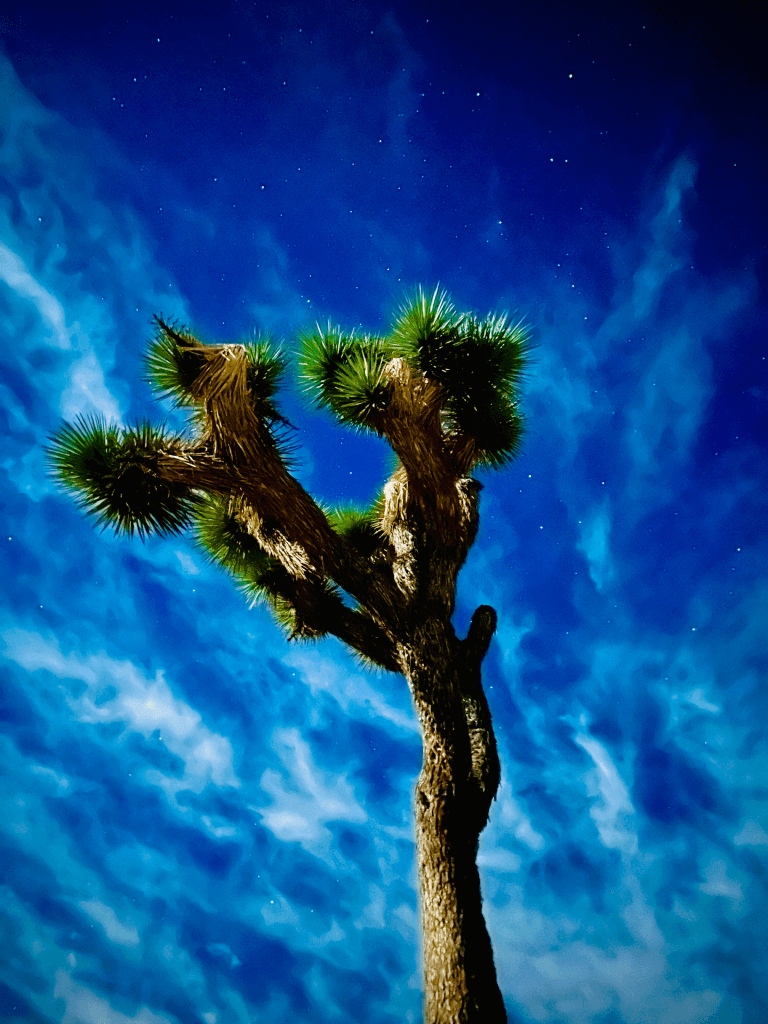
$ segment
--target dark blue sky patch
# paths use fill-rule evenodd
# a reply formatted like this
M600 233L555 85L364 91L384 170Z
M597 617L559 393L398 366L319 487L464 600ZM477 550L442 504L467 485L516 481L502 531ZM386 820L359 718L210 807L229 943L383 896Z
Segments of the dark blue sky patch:
M13 736L14 742L25 750L43 751L45 746L37 730L37 720L33 704L11 668L7 665L0 668L0 717L3 733Z
M610 747L618 746L623 738L623 731L624 723L620 720L606 713L603 716L593 719L591 730L593 735L597 738L605 742Z
M305 850L297 842L289 845L276 843L272 840L263 866L275 877L279 890L283 891L302 879L315 880L322 880L323 887L329 886L336 889L338 880L333 870Z
M155 730L150 736L146 737L133 735L126 741L125 750L127 758L134 758L138 762L143 762L167 776L179 778L184 774L184 764L181 758L171 752L163 742L159 730ZM107 694L104 699L108 699Z
M340 849L347 859L359 865L363 866L370 862L372 855L370 841L365 832L347 827L341 827L338 833L338 841Z
M336 1002L347 1014L350 1018L364 1010L367 1004L382 1004L386 1007L391 987L375 968L373 972L344 970L335 972L331 990Z
M324 879L325 884L322 890L309 878L296 877L290 880L286 878L283 890L288 898L302 906L309 908L322 915L327 915L334 906L338 906L340 894L339 887L334 885L328 886L328 878Z
M562 658L552 665L551 655L555 645L555 639L551 632L546 630L546 623L538 636L527 635L523 642L522 647L526 655L533 663L526 673L524 683L527 692L544 703L548 701L548 694L562 692L584 677L584 665L569 659Z
M545 828L547 821L551 822L550 827L554 833L559 833L562 829L566 829L572 820L572 813L570 808L564 804L556 792L549 791L541 782L534 782L529 784L523 789L519 790L517 796L524 802L529 813L539 829Z
M302 980L305 967L304 958L296 958L285 943L270 938L259 932L238 926L220 930L222 941L233 953L240 962L232 967L232 980L236 987L249 1002L258 1007L268 1002L272 991L279 990L287 996L294 1012L307 1013L312 1005ZM199 956L220 968L221 958L209 952L210 942L207 949L198 951Z
M420 746L414 737L413 741L395 738L382 728L360 721L350 720L345 726L343 735L334 737L333 742L326 732L313 733L313 747L318 743L326 746L332 759L341 765L347 761L347 753L350 748L366 752L366 756L359 759L354 768L354 776L364 783L367 797L380 805L386 805L401 799L404 780L408 778L409 765L415 779L420 767ZM400 679L391 677L395 685L400 685Z
M0 1012L8 1018L27 1022L27 1024L47 1024L49 1018L45 1017L36 1011L34 1007L14 988L0 982Z
M624 1018L618 1008L613 1007L596 1017L594 1024L624 1024Z
M33 905L36 912L48 923L59 929L71 929L78 930L80 919L79 914L58 898L57 889L54 872L40 858L30 858L24 855L16 843L4 842L2 849L3 862L13 874L17 892L23 900Z
M652 818L664 825L673 827L678 824L695 825L700 823L702 816L720 811L722 807L715 780L702 769L695 766L672 743L661 747L652 747L640 752L636 762L634 793L643 810Z
M77 980L93 991L108 999L111 1006L118 1012L125 1013L130 1009L132 994L137 985L141 987L146 1005L152 1007L155 1012L169 1011L175 1014L183 1024L202 1024L202 1019L188 994L177 989L169 991L163 981L162 973L154 966L140 975L133 964L126 971L109 948L99 949L99 969L86 969L80 973Z
M182 834L176 833L177 841L189 860L205 875L210 875L216 880L222 880L226 878L243 853L237 845L213 840L197 830L189 829L184 830ZM171 828L170 832L172 836L175 830Z

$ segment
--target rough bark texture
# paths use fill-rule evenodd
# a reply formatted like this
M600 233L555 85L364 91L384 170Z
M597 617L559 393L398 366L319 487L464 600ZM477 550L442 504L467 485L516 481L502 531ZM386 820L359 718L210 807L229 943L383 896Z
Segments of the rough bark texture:
M425 985L425 1020L430 1024L467 1024L480 1021L496 1024L507 1020L496 977L491 946L482 912L480 881L476 863L478 841L499 782L499 764L489 714L480 683L480 661L468 642L459 643L449 623L425 622L409 652L407 675L422 728L424 761L416 789L416 823ZM480 607L472 623L496 624L492 609Z
M247 395L245 352L238 346L207 347L204 370L196 382L202 425L199 437L158 452L154 472L168 482L225 496L237 504L239 523L282 568L273 581L273 591L294 610L294 636L335 635L361 655L407 678L423 734L423 766L416 788L415 810L424 961L425 1015L426 1024L501 1024L506 1018L483 914L476 858L478 841L499 783L499 761L488 707L481 684L481 664L496 626L496 614L488 605L477 608L467 638L460 642L452 626L456 578L477 532L479 487L456 456L456 438L448 444L440 423L440 386L414 373L402 359L392 359L385 368L390 397L375 426L397 454L400 464L385 487L378 547L365 555L333 530L324 512L288 472L265 425L254 412ZM344 590L358 605L349 609L329 584Z

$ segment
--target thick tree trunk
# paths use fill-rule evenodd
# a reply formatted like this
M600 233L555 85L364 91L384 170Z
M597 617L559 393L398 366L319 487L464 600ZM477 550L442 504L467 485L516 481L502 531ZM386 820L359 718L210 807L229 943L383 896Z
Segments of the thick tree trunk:
M507 1018L496 976L491 944L482 913L480 881L476 863L476 845L465 822L467 808L453 787L436 782L435 773L422 773L417 787L416 822L422 929L426 1024L505 1024Z
M425 628L411 652L407 675L422 728L424 759L416 790L415 813L423 947L425 1002L425 1024L505 1024L507 1017L497 980L490 940L483 917L479 874L476 864L478 841L499 782L499 765L489 712L480 682L480 665L496 621L492 609L482 608L475 615L468 639L460 644L451 627L434 621Z

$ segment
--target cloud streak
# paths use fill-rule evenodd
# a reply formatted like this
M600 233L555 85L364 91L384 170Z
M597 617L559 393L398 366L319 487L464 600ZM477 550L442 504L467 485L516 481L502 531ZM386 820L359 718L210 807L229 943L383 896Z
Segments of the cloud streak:
M161 673L149 680L130 663L117 661L102 654L90 654L85 657L63 653L55 640L20 630L11 630L4 637L5 655L28 672L47 672L59 679L83 683L86 688L75 696L65 696L66 701L77 720L84 723L104 725L114 723L129 732L135 732L147 738L155 734L163 745L184 766L180 777L174 778L153 771L145 773L147 780L158 784L170 795L181 788L199 792L209 783L221 787L237 787L241 784L234 772L232 746L226 738L211 732L203 723L200 713L175 696Z

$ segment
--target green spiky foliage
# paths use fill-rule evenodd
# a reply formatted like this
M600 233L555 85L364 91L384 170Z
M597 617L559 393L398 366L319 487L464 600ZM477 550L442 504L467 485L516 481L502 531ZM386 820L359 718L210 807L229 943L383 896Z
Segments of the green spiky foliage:
M156 316L154 320L156 327L156 334L149 347L145 357L145 363L148 380L160 396L171 398L178 406L188 406L193 404L192 387L202 368L203 362L198 339L185 330L176 328Z
M483 321L471 314L458 314L445 291L437 288L430 295L420 288L401 308L393 329L393 340L398 350L426 376L442 386L442 415L447 434L458 444L469 442L473 447L472 463L499 469L519 454L524 423L517 407L524 368L529 350L529 333L521 323L511 324L505 315L491 315Z
M358 427L379 431L391 394L384 367L390 359L398 355L427 380L439 384L440 413L448 450L454 450L470 466L502 467L519 453L524 426L517 404L529 347L529 333L521 323L510 323L505 315L492 315L482 320L471 314L459 314L445 291L437 288L430 294L419 288L400 309L388 339L357 337L329 324L327 330L318 329L302 338L300 366L310 393L321 407L329 408L339 418Z
M270 569L274 562L262 549L255 538L249 532L239 516L242 504L236 497L226 498L220 495L207 495L201 501L196 512L194 527L197 539L211 560L225 568L238 578L246 574L255 580Z
M309 639L323 634L316 629L308 629L299 622L291 598L295 583L278 560L264 552L243 521L244 504L235 495L227 499L219 495L208 495L201 499L195 511L194 531L197 539L212 563L219 565L231 574L250 605L265 604L272 612L278 624L290 637ZM320 588L323 597L339 599L337 589L325 581Z
M378 522L380 518L376 504L367 510L352 504L338 505L328 512L328 520L334 531L344 538L362 556L368 558L379 548L382 538Z
M194 527L197 539L211 561L229 571L235 578L241 591L251 604L266 603L272 607L281 626L290 630L293 626L293 619L286 601L280 599L275 589L275 584L283 573L280 563L263 550L244 524L240 516L243 504L234 496L228 499L218 495L207 495L200 503L196 511Z
M457 437L471 439L475 447L477 464L500 468L519 454L522 440L523 422L517 407L518 397L529 346L527 331L519 324L510 324L503 315L490 317L482 321L472 316L463 317L459 323L456 338L445 347L444 367L441 376L446 395L445 407L446 423L450 432Z
M164 534L181 533L192 523L199 496L187 486L163 481L156 473L158 455L174 447L175 440L162 429L145 422L127 430L111 425L98 417L80 417L72 424L64 425L53 437L49 453L56 475L75 494L81 508L104 527L110 526L129 535L137 534L143 538L153 533Z
M318 325L314 332L303 334L300 339L299 365L310 394L320 406L330 409L341 421L362 429L377 429L377 420L388 404L388 388L383 373L385 364L392 355L392 351L381 338L367 336L356 336L353 332L348 334L330 324L324 332Z
M418 366L427 377L440 382L450 367L451 348L459 343L461 318L446 292L437 287L430 296L420 287L403 303L393 325L392 338L396 352L413 365Z

